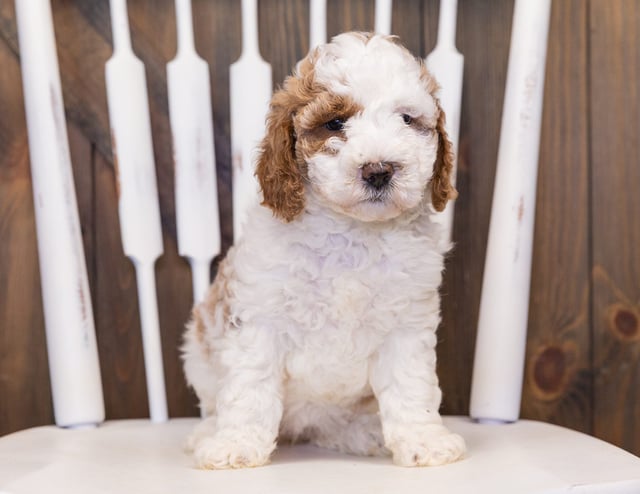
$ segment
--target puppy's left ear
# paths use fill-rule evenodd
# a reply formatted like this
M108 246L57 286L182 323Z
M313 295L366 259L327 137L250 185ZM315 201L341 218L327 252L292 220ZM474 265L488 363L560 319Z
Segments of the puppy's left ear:
M458 194L452 183L452 179L454 160L453 146L445 129L445 115L439 103L437 103L439 114L436 127L438 135L438 150L433 173L430 182L432 205L436 211L443 211L448 200L452 200L456 198Z

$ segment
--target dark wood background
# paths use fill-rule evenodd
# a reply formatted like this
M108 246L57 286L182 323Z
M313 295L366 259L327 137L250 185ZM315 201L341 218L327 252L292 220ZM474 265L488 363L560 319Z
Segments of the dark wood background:
M636 0L554 0L552 9L542 136L528 343L522 414L587 432L640 454L640 314L640 112L640 2ZM121 248L104 83L104 64L112 53L108 0L53 0L53 8L65 104L81 221L94 307L108 418L145 417L147 409L134 271ZM456 248L448 264L444 285L443 322L439 335L440 378L444 391L444 413L467 414L472 360L499 134L513 6L513 0L459 0L457 47L466 56L455 227ZM0 1L0 434L53 421L40 292L29 163L13 1ZM165 65L175 54L174 6L172 0L130 0L129 9L134 48L146 66L163 227L165 252L157 264L158 294L170 413L172 417L196 415L195 398L185 385L177 351L192 296L188 264L177 255L170 134L167 110ZM211 66L216 153L225 250L231 243L228 66L240 56L240 4L233 0L193 0L197 48ZM308 51L308 6L305 0L259 0L262 56L273 65L274 84L280 83L296 61ZM435 45L439 1L395 0L393 30L416 55L425 56ZM329 0L328 34L373 28L373 0Z

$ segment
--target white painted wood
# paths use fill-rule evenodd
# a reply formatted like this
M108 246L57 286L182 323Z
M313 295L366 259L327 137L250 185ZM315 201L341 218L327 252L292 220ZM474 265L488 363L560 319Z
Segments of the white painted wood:
M167 66L167 78L170 118L173 140L175 172L175 191L178 246L180 255L188 258L192 268L194 301L201 301L210 283L209 268L212 259L220 253L220 231L211 103L211 95L208 64L195 53L191 7L191 0L176 0L176 10L178 41L177 55Z
M272 74L270 65L260 58L258 42L258 23L257 0L242 0L242 50L240 58L230 66L230 109L233 180L233 214L234 238L236 242L240 237L247 210L254 204L258 202L259 192L258 184L254 175L257 146L265 133L265 121L272 90Z
M541 123L546 54L550 9L550 0L517 0L515 4L496 176L482 290L472 385L470 412L472 417L482 420L515 421L519 414L524 364L529 298L540 130Z
M151 421L158 422L168 420L162 356L159 346L152 342L160 341L155 284L149 270L153 271L154 262L163 252L161 228L145 74L143 64L132 51L129 31L126 0L110 0L114 51L106 66L106 80L109 115L111 127L114 163L116 167L119 197L119 216L124 253L132 260L136 269L145 358L145 364Z
M56 425L65 427L82 426L100 423L104 420L104 406L90 292L88 282L68 142L51 10L49 0L15 0L30 155L41 281L51 385Z
M360 457L341 454L307 445L279 445L270 464L264 467L239 470L204 471L193 468L192 460L181 448L197 419L174 419L165 424L153 425L146 421L125 421L109 422L94 431L69 431L48 427L27 430L0 439L0 486L13 494L38 493L63 494L102 492L106 493L133 494L156 492L202 494L221 493L254 494L348 494L361 493L392 494L528 494L532 493L613 494L637 494L640 490L640 459L616 447L583 434L540 422L524 421L502 427L475 424L465 417L444 417L444 425L465 437L469 450L468 457L460 462L441 467L405 468L394 466L389 458Z
M165 422L168 418L165 385L163 367L163 357L159 327L158 308L157 304L155 274L153 261L141 261L134 258L133 261L135 266L142 331L142 336L146 381L149 404L150 417L153 422Z
M326 29L326 0L310 0L310 49L322 44L325 44L327 40Z
M452 143L456 155L452 177L454 186L456 182L460 119L463 83L464 61L463 55L458 52L455 45L457 12L457 0L441 0L440 5L438 35L436 47L426 58L427 69L433 74L440 85L439 99L446 116L445 128ZM436 215L436 219L442 224L448 233L450 240L452 235L455 201L449 201L444 211Z
M191 268L193 283L193 288L194 302L199 302L204 300L207 291L211 283L210 274L210 260L203 260L194 258L190 258L189 260Z
M375 6L374 31L379 34L387 35L391 34L392 22L392 0L375 0Z

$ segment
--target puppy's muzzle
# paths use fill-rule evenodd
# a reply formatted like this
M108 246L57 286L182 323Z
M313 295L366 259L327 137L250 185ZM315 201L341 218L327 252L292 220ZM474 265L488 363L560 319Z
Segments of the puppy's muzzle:
M393 164L386 162L378 162L376 163L367 163L362 166L361 171L363 181L367 183L372 188L376 190L380 190L386 187L390 182L393 176L394 172Z

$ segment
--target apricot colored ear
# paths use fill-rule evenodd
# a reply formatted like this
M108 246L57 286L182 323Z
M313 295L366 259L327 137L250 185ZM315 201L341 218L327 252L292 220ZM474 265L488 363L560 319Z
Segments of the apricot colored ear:
M436 128L438 135L438 150L433 173L430 181L431 197L433 206L436 211L443 211L448 200L457 198L457 192L452 183L452 177L454 161L454 157L453 146L445 129L445 115L438 102L439 115Z
M303 211L305 203L303 178L296 161L295 152L295 139L293 125L293 117L295 110L294 98L287 91L285 83L285 89L281 89L274 94L270 106L270 111L267 117L267 132L260 145L256 171L256 176L262 190L263 198L262 204L269 207L273 211L274 215L288 222L292 220Z

